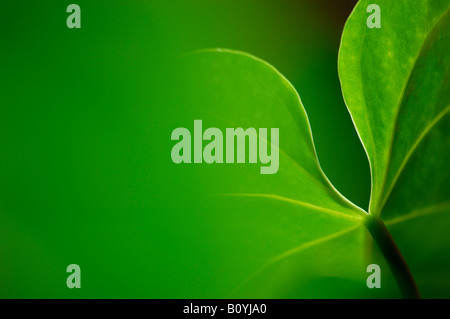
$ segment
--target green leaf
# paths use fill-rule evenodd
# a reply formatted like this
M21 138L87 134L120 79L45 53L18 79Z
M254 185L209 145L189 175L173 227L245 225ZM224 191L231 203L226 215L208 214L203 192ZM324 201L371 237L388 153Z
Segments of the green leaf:
M367 292L365 267L371 263L381 264L383 271L383 297L397 297L399 289L403 297L418 297L414 276L425 297L449 297L448 284L439 278L448 278L450 234L447 229L450 221L450 190L446 185L450 173L447 161L450 144L449 128L450 92L449 74L450 64L450 1L379 1L382 20L381 29L369 29L366 24L368 1L360 1L345 26L339 56L339 72L344 97L369 159L372 176L371 200L368 214L344 198L332 185L320 168L307 116L297 93L290 83L270 65L246 53L220 49L199 51L181 58L180 82L175 87L182 87L181 101L191 113L191 120L202 119L204 127L280 128L280 158L279 171L272 175L261 175L256 164L240 164L196 167L192 174L206 186L206 193L215 195L209 203L221 217L217 244L223 255L229 254L229 260L217 269L230 289L237 285L231 296L258 297L313 297L317 295L331 297L376 297L378 292ZM370 250L370 234L378 246Z
M282 297L299 295L288 292L294 276L298 283L320 278L326 273L354 280L363 279L356 269L363 269L355 255L362 261L364 240L349 240L345 235L359 237L364 230L360 227L366 215L364 211L352 204L336 191L322 171L318 162L307 116L297 93L290 83L273 67L259 59L245 53L220 49L199 51L181 58L183 69L182 83L176 87L185 87L181 102L193 113L190 121L180 118L180 126L202 118L204 130L208 127L219 127L224 132L226 127L259 128L279 128L280 134L279 154L280 158L279 171L272 175L260 175L258 164L214 164L209 167L200 166L196 175L208 188L208 193L215 195L210 199L215 202L215 215L221 216L220 227L230 233L224 235L227 246L220 249L224 255L228 248L234 264L227 264L220 276L230 273L229 267L233 269L227 281L234 284L228 287L234 296L258 297ZM324 257L331 262L325 253L334 250L329 248L342 242L346 245L347 257L354 256L353 263L341 261L340 273L332 263L324 263L318 268ZM312 262L311 256L311 251L325 252L316 254L317 263ZM298 258L305 260L299 270ZM280 276L279 269L288 267L289 271L283 271ZM308 296L308 291L302 290L302 296ZM314 293L314 289L310 286L309 293ZM268 276L277 280L266 280ZM330 287L336 286L334 280Z
M442 278L448 278L450 244L450 237L447 228L450 223L450 199L448 155L450 150L450 80L450 1L411 1L378 1L382 11L382 29L369 29L365 27L366 9L371 1L360 1L348 21L343 33L339 59L339 71L344 96L370 160L372 175L372 188L370 214L380 216L387 224L424 296L449 296L449 287L442 287Z
M440 123L446 121L445 117L450 109L450 100L448 74L449 70L449 54L448 27L450 1L431 1L423 0L411 2L386 0L376 2L381 7L382 25L381 29L369 29L365 22L368 16L366 9L371 1L360 1L349 19L343 33L339 61L339 73L341 78L343 94L358 131L369 156L372 172L372 190L370 213L379 215L406 165L422 142L438 128Z

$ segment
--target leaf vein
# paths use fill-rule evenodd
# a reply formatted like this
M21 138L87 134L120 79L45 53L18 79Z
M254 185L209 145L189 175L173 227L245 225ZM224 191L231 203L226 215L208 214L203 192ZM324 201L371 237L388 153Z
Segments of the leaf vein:
M274 200L281 201L311 209L337 217L348 220L361 222L363 220L363 216L356 215L354 216L346 214L330 209L319 206L309 203L278 195L272 194L267 194L245 193L226 193L224 194L216 194L219 196L244 197L265 198Z

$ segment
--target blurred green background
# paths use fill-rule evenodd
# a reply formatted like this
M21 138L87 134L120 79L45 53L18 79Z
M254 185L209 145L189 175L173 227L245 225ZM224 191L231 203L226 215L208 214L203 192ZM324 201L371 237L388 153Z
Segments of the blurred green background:
M188 111L176 98L177 87L173 85L173 60L185 53L196 49L220 47L246 51L267 61L278 69L297 89L308 113L321 166L335 187L358 206L367 209L370 191L370 179L368 162L342 98L337 71L337 56L342 28L356 1L345 0L275 1L80 1L82 29L66 28L66 8L72 2L56 1L3 1L0 16L1 51L0 182L0 298L207 298L226 297L258 265L244 262L232 249L240 245L213 209L213 201L204 196L208 186L201 184L198 174L214 174L214 168L178 167L170 160L171 132L176 127L193 125ZM66 288L66 266L72 263L81 265L82 289Z

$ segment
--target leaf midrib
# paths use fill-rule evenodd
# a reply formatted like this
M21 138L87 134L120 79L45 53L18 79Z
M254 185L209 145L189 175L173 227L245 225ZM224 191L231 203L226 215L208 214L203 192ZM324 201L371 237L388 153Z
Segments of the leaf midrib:
M265 270L276 263L288 257L305 250L319 245L338 238L353 231L363 226L359 224L345 229L320 238L314 240L295 247L280 254L271 259L265 263L259 268L244 280L235 290L236 291L244 286L254 278L260 274Z
M411 77L426 44L429 37L435 30L436 26L440 24L442 20L447 14L450 10L449 7L436 21L436 22L429 30L425 35L423 39L422 43L414 59L412 66L404 83L396 106L396 110L389 147L388 160L386 164L384 177L383 180L383 185L381 189L380 196L383 196L385 190L390 167L392 158L393 146L396 134L396 128L398 125L398 117L401 110L404 104L405 95L407 87L410 81ZM375 210L375 215L380 216L383 208L393 187L394 187L398 177L396 176L396 179L392 181L387 194L383 198L379 206ZM400 174L403 166L399 170L396 175ZM427 17L425 23L425 29L427 26ZM428 3L426 7L428 10ZM410 155L407 159L409 160ZM417 147L415 143L415 147Z
M262 266L255 272L245 280L241 287L246 283L266 269L270 266L292 255L321 244L323 244L331 240L334 240L359 228L363 225L358 224L339 231L331 234L300 245L284 252L272 258ZM385 222L386 226L398 225L398 224L418 218L428 216L433 214L442 213L450 210L450 201L446 201L441 203L420 209L398 218L392 219Z
M379 212L381 213L391 193L395 186L397 181L402 173L404 168L415 151L422 141L437 123L445 117L450 111L450 104L445 109L438 114L425 128L413 144L409 151L408 151L394 177L381 203Z
M347 214L331 209L319 206L306 202L294 199L287 197L274 194L252 193L226 193L222 194L217 194L221 196L242 197L265 198L284 202L311 209L337 217L343 219L354 221L359 223L363 223L364 217L359 215L355 215L355 216Z

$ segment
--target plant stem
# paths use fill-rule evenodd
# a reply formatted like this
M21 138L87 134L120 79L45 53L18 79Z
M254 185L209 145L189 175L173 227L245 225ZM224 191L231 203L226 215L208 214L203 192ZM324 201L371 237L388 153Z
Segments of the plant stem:
M383 255L387 261L402 295L403 298L408 299L417 299L421 297L412 275L406 263L388 230L383 222L380 218L369 215L366 222L366 226L380 249Z

